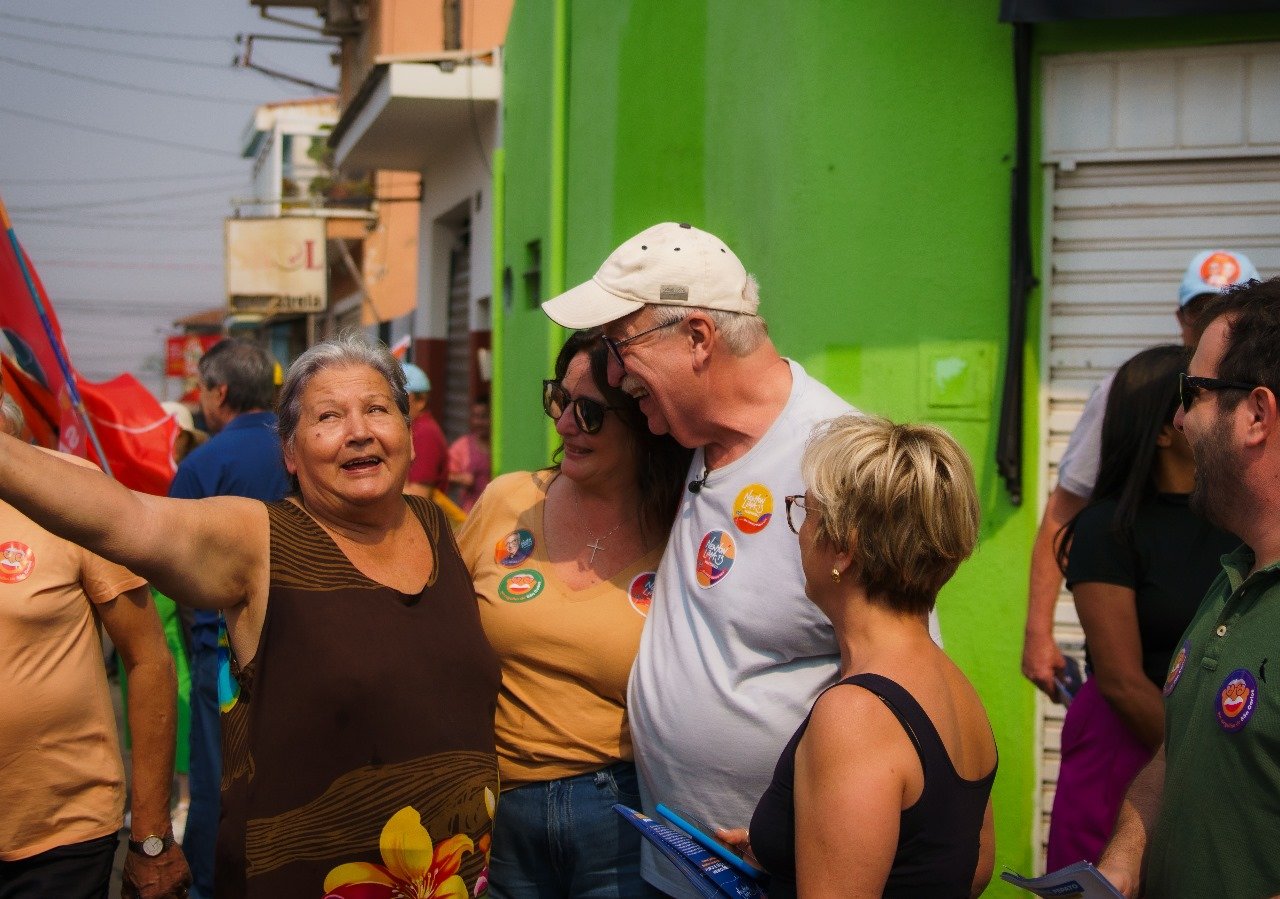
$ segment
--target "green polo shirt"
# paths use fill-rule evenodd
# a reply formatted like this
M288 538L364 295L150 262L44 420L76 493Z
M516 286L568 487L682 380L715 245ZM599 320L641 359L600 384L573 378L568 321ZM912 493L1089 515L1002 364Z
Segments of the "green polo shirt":
M1174 655L1165 687L1165 744L1167 763L1160 815L1149 843L1146 896L1233 899L1254 899L1280 893L1280 561L1250 575L1254 553L1244 546L1221 559L1225 571L1213 582Z

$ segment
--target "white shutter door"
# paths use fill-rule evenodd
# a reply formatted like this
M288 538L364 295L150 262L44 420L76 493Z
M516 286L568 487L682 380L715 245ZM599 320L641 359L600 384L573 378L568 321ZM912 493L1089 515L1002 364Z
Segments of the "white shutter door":
M1187 263L1200 249L1236 249L1248 255L1265 278L1280 271L1280 157L1229 160L1081 164L1073 170L1056 170L1052 188L1052 227L1047 319L1048 377L1047 479L1050 488L1056 481L1056 468L1087 397L1100 380L1139 350L1155 344L1181 342L1175 315L1178 287ZM1040 697L1041 777L1040 846L1046 838L1057 776L1063 708ZM1083 636L1069 592L1062 591L1056 610L1056 635L1063 648L1083 658Z

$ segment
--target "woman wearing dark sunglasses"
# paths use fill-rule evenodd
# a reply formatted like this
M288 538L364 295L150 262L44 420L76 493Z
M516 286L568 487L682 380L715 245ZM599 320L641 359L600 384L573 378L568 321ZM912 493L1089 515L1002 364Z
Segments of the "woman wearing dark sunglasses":
M1219 568L1218 558L1240 542L1192 512L1187 503L1196 472L1189 445L1172 423L1179 403L1193 402L1196 389L1223 389L1215 384L1189 384L1180 375L1189 361L1189 350L1173 345L1150 348L1133 357L1118 369L1107 403L1103 425L1099 475L1089 504L1059 535L1058 554L1085 633L1090 676L1071 701L1062 733L1062 761L1051 821L1047 863L1051 870L1085 859L1095 863L1111 833L1128 784L1163 741L1164 723L1161 686L1174 683L1186 661L1177 644Z
M639 873L639 834L610 809L615 802L637 805L639 796L626 719L626 685L651 597L653 579L684 483L691 454L668 437L651 435L634 399L607 384L605 348L593 331L572 334L558 356L554 378L543 383L542 404L562 440L558 463L540 471L510 473L490 483L459 534L461 553L472 573L486 633L501 662L503 675L495 722L502 790L494 827L489 883L492 896L640 896L648 893Z

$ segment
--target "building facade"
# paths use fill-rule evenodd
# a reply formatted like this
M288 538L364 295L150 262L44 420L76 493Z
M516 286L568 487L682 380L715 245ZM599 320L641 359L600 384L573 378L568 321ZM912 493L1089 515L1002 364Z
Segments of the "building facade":
M1280 273L1280 225L1273 208L1280 170L1280 14L1225 12L1230 4L1179 4L1205 14L1149 18L1151 3L1108 4L1115 19L1076 19L1055 2L1000 4L759 2L748 16L735 0L660 2L529 1L515 5L503 58L501 147L497 155L494 284L495 448L500 471L547 465L556 442L538 403L538 388L564 335L541 314L537 303L589 277L617 243L658 221L688 221L722 236L761 282L762 310L777 346L857 407L896 419L937 423L956 436L974 459L983 512L981 547L944 590L938 606L947 649L976 684L991 715L1002 757L995 795L998 865L1024 872L1038 868L1056 771L1061 708L1044 703L1019 673L1029 554L1039 515L1067 435L1093 386L1138 348L1178 339L1174 313L1181 271L1197 249L1223 245L1248 252L1265 276ZM1068 598L1059 607L1060 638L1078 652L1081 634Z

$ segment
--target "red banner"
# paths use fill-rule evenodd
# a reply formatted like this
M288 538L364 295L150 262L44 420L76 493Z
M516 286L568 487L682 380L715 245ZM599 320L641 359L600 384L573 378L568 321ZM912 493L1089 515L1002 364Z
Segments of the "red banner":
M0 330L12 349L14 367L25 377L18 379L6 366L5 384L15 383L14 394L28 415L41 420L56 413L57 449L101 463L72 403L71 394L58 361L57 350L71 367L54 310L28 257L23 257L42 301L52 333L52 342L29 290L7 232L0 236ZM154 398L132 375L123 375L103 384L88 383L71 370L113 476L130 488L161 495L166 493L174 470L171 453L178 427ZM32 421L33 434L38 422Z

